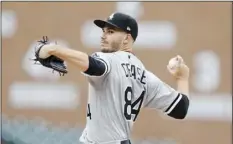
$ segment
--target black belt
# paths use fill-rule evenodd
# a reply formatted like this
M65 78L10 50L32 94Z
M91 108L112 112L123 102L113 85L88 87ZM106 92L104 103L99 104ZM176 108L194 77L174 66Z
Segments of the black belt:
M130 140L123 140L125 141L121 141L121 144L131 144Z

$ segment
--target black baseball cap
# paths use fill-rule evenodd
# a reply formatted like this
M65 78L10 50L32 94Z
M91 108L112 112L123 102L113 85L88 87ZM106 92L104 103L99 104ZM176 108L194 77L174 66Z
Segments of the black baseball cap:
M134 40L135 41L138 35L138 25L136 20L132 17L126 14L120 13L121 12L117 12L115 13L114 13L110 16L108 17L106 21L104 20L94 20L94 24L101 28L103 28L107 25L109 25L120 29L130 34L131 34L131 35Z

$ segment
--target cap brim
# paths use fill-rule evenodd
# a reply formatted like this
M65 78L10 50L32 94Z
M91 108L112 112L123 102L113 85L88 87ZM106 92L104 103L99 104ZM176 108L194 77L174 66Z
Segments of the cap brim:
M102 20L94 20L94 24L99 27L102 28L104 28L106 26L110 26L114 27L119 28L119 27L109 22Z

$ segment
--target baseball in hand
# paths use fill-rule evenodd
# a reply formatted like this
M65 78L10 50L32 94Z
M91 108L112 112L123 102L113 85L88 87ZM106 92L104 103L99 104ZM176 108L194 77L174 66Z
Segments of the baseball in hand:
M189 69L185 64L183 58L179 55L178 55L175 57L170 59L167 66L168 71L176 78L180 78L187 79L189 76Z

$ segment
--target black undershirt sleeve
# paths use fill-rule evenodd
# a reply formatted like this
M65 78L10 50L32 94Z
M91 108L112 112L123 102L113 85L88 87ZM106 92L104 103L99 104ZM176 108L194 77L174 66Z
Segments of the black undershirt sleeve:
M180 93L177 97L167 109L165 112L169 110L172 105L174 104L180 94L183 97L180 100L173 109L173 110L167 115L176 119L184 119L186 116L188 111L189 105L189 101L188 97L184 94L182 94Z
M105 61L101 59L97 59L90 56L88 57L89 59L89 65L88 69L83 73L85 73L92 76L101 76L106 72L108 67L107 66L106 62Z

